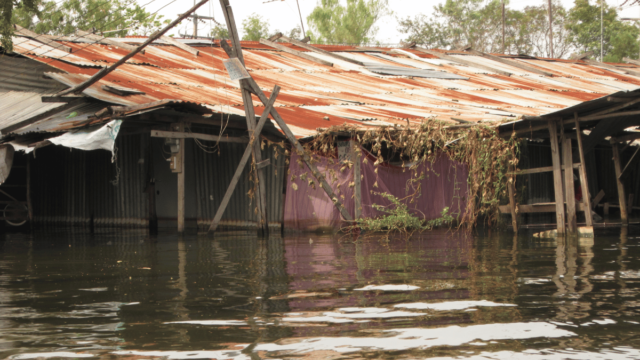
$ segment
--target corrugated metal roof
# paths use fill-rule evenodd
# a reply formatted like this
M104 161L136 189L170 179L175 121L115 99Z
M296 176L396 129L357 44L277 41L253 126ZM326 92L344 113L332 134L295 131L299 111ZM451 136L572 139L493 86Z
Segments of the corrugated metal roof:
M65 103L42 103L41 97L44 93L38 92L8 91L10 92L0 93L0 122L4 128L45 113L52 110L65 106Z
M640 78L617 71L573 61L516 57L510 60L553 73L554 77L547 77L486 58L461 52L449 52L451 56L514 74L508 76L434 57L416 50L381 48L379 52L347 46L316 46L379 68L393 67L403 74L437 71L468 80L375 74L364 67L315 53L315 57L331 61L334 67L324 66L297 56L272 49L256 42L243 42L246 67L263 90L269 92L276 84L283 87L277 102L278 110L297 136L308 136L320 128L347 123L365 127L393 124L417 124L428 117L449 120L453 117L470 121L496 121L528 115L541 115L557 111L619 91L640 88ZM198 56L173 46L161 43L149 45L145 54L139 54L85 91L85 95L110 103L124 105L143 104L166 99L177 99L207 106L215 111L243 115L242 99L238 82L230 80L221 62L228 57L216 42L208 46L198 46ZM19 39L14 51L68 73L49 76L69 86L77 84L96 72L123 57L127 51L106 45L62 42L73 49L72 54L62 53L38 42L36 50L31 42ZM139 90L145 94L121 96L103 90L102 85L119 86ZM255 113L260 114L263 106L254 96ZM119 39L133 43L142 42L143 38ZM285 44L299 51L307 50ZM201 40L191 45L202 44ZM638 68L629 64L630 69Z

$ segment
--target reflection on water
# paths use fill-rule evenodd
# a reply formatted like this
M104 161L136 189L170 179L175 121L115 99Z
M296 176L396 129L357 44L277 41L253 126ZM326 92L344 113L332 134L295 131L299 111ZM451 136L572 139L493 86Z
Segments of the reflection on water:
M431 232L410 240L383 241L371 238L355 242L349 238L308 236L262 239L251 236L209 237L165 235L150 240L144 233L116 232L92 236L70 232L4 235L0 240L0 357L14 359L58 358L203 359L316 358L350 358L377 357L452 359L635 359L640 357L640 337L636 331L640 324L640 228L601 230L594 239L537 239L525 234L518 236Z

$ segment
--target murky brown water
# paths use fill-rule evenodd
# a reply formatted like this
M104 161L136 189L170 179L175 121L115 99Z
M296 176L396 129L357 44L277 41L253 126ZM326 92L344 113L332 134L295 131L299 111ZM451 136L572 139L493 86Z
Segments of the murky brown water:
M406 241L397 240L386 243L372 237L353 244L352 239L313 235L265 239L248 236L207 237L166 235L151 240L141 233L108 233L92 236L69 232L50 232L33 235L7 234L0 241L0 357L14 359L47 358L212 359L311 358L570 359L640 359L640 228L599 230L594 239L539 240L526 233L515 239L506 234L486 236L434 232Z

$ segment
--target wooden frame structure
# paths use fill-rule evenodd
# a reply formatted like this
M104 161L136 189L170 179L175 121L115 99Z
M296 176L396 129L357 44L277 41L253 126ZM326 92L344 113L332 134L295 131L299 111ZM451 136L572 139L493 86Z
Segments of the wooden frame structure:
M500 132L507 136L515 135L533 138L549 138L553 166L522 170L512 173L512 176L548 172L553 172L554 202L525 205L516 204L509 188L509 205L500 206L500 212L512 215L512 226L517 232L517 215L523 213L554 212L556 216L557 234L562 235L567 234L584 233L577 227L576 214L581 211L584 213L586 227L592 229L594 223L591 211L605 196L604 191L600 191L593 199L589 193L589 185L586 168L585 154L593 150L595 146L609 143L611 145L620 212L620 222L623 226L628 224L633 197L626 194L624 180L633 166L640 158L640 146L633 154L627 164L623 163L621 153L629 147L632 141L640 139L640 133L625 133L625 129L640 126L640 92L622 92L588 102L544 116L534 117L526 117L522 120L512 124L512 128L501 125ZM582 198L581 202L576 201L573 170L577 168ZM616 206L605 203L605 214L608 214L608 208ZM574 154L576 146L578 154ZM587 133L583 129L590 129Z

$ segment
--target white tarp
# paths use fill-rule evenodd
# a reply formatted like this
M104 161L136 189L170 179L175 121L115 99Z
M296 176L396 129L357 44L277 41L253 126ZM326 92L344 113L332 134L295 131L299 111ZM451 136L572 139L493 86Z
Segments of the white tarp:
M100 149L107 150L113 153L115 145L115 140L122 124L122 120L114 120L100 127L95 127L83 129L66 133L60 136L48 139L52 144L83 150L96 150Z

